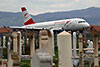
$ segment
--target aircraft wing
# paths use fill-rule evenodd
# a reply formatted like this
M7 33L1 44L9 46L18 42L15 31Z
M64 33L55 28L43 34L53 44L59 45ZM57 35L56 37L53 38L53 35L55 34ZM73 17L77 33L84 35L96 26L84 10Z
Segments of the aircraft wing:
M23 27L21 26L10 26L10 28L15 29L21 29L19 28L23 29Z
M10 28L12 28L14 30L32 30L39 31L43 28L36 28L30 27L18 26L10 26Z
M39 30L43 29L52 30L50 29L57 30L62 30L62 28L56 28L52 27L44 28L37 28L24 26L10 26L10 28L15 29L19 29L20 30L24 29L29 30Z

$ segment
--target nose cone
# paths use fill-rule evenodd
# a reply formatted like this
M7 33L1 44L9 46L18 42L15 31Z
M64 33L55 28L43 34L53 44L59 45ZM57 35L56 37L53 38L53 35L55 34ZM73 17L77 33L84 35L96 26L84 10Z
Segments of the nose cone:
M91 27L89 26L91 25L87 23L87 28Z
M86 29L90 27L90 23L89 25L87 22L84 24L84 28L86 28Z

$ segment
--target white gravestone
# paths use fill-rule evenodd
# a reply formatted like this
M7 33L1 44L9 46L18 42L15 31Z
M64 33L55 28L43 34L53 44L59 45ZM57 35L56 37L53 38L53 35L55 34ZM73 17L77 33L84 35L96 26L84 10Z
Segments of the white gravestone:
M86 48L93 48L93 42L89 40L86 42L88 43L88 47ZM94 51L93 50L90 50L86 51L86 53L94 53Z
M76 36L76 32L73 32L73 56L76 57L77 56L76 43L76 38L77 40ZM78 65L79 59L73 59L73 63L76 67Z
M3 36L3 48L6 48L6 45L5 47L6 43L6 36Z
M72 43L71 34L65 31L61 32L61 33L57 35L57 43L58 47L59 59L59 67L73 67L72 58Z

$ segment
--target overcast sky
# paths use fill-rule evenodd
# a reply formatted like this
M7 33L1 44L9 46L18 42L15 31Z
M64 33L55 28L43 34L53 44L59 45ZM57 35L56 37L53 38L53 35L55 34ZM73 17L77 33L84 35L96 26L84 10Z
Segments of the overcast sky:
M11 12L19 12L22 10L20 9L23 5L24 6L28 9L29 13L33 14L34 15L47 12L52 12L63 11L67 11L80 9L84 9L90 7L100 7L100 0L0 0L0 11L4 11L8 12L6 11Z

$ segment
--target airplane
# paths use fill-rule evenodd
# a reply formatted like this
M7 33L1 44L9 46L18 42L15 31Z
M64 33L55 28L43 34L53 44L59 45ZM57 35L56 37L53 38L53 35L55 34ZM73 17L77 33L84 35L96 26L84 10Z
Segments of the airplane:
M26 8L24 7L21 8L23 14L24 20L24 26L10 26L10 28L15 28L19 29L17 28L22 29L47 29L60 30L64 29L71 30L81 30L86 29L90 27L89 23L85 20L81 18L77 18L67 19L52 21L42 22L36 23L29 14Z
M24 26L10 26L10 28L17 29L25 29L38 30L45 29L50 30L52 35L52 39L53 45L52 45L54 48L54 31L52 30L63 30L63 29L67 30L76 31L80 31L86 29L90 27L90 24L85 20L81 18L75 18L69 19L57 20L53 21L41 22L36 23L29 14L26 8L24 7L21 8L23 14L24 20Z

